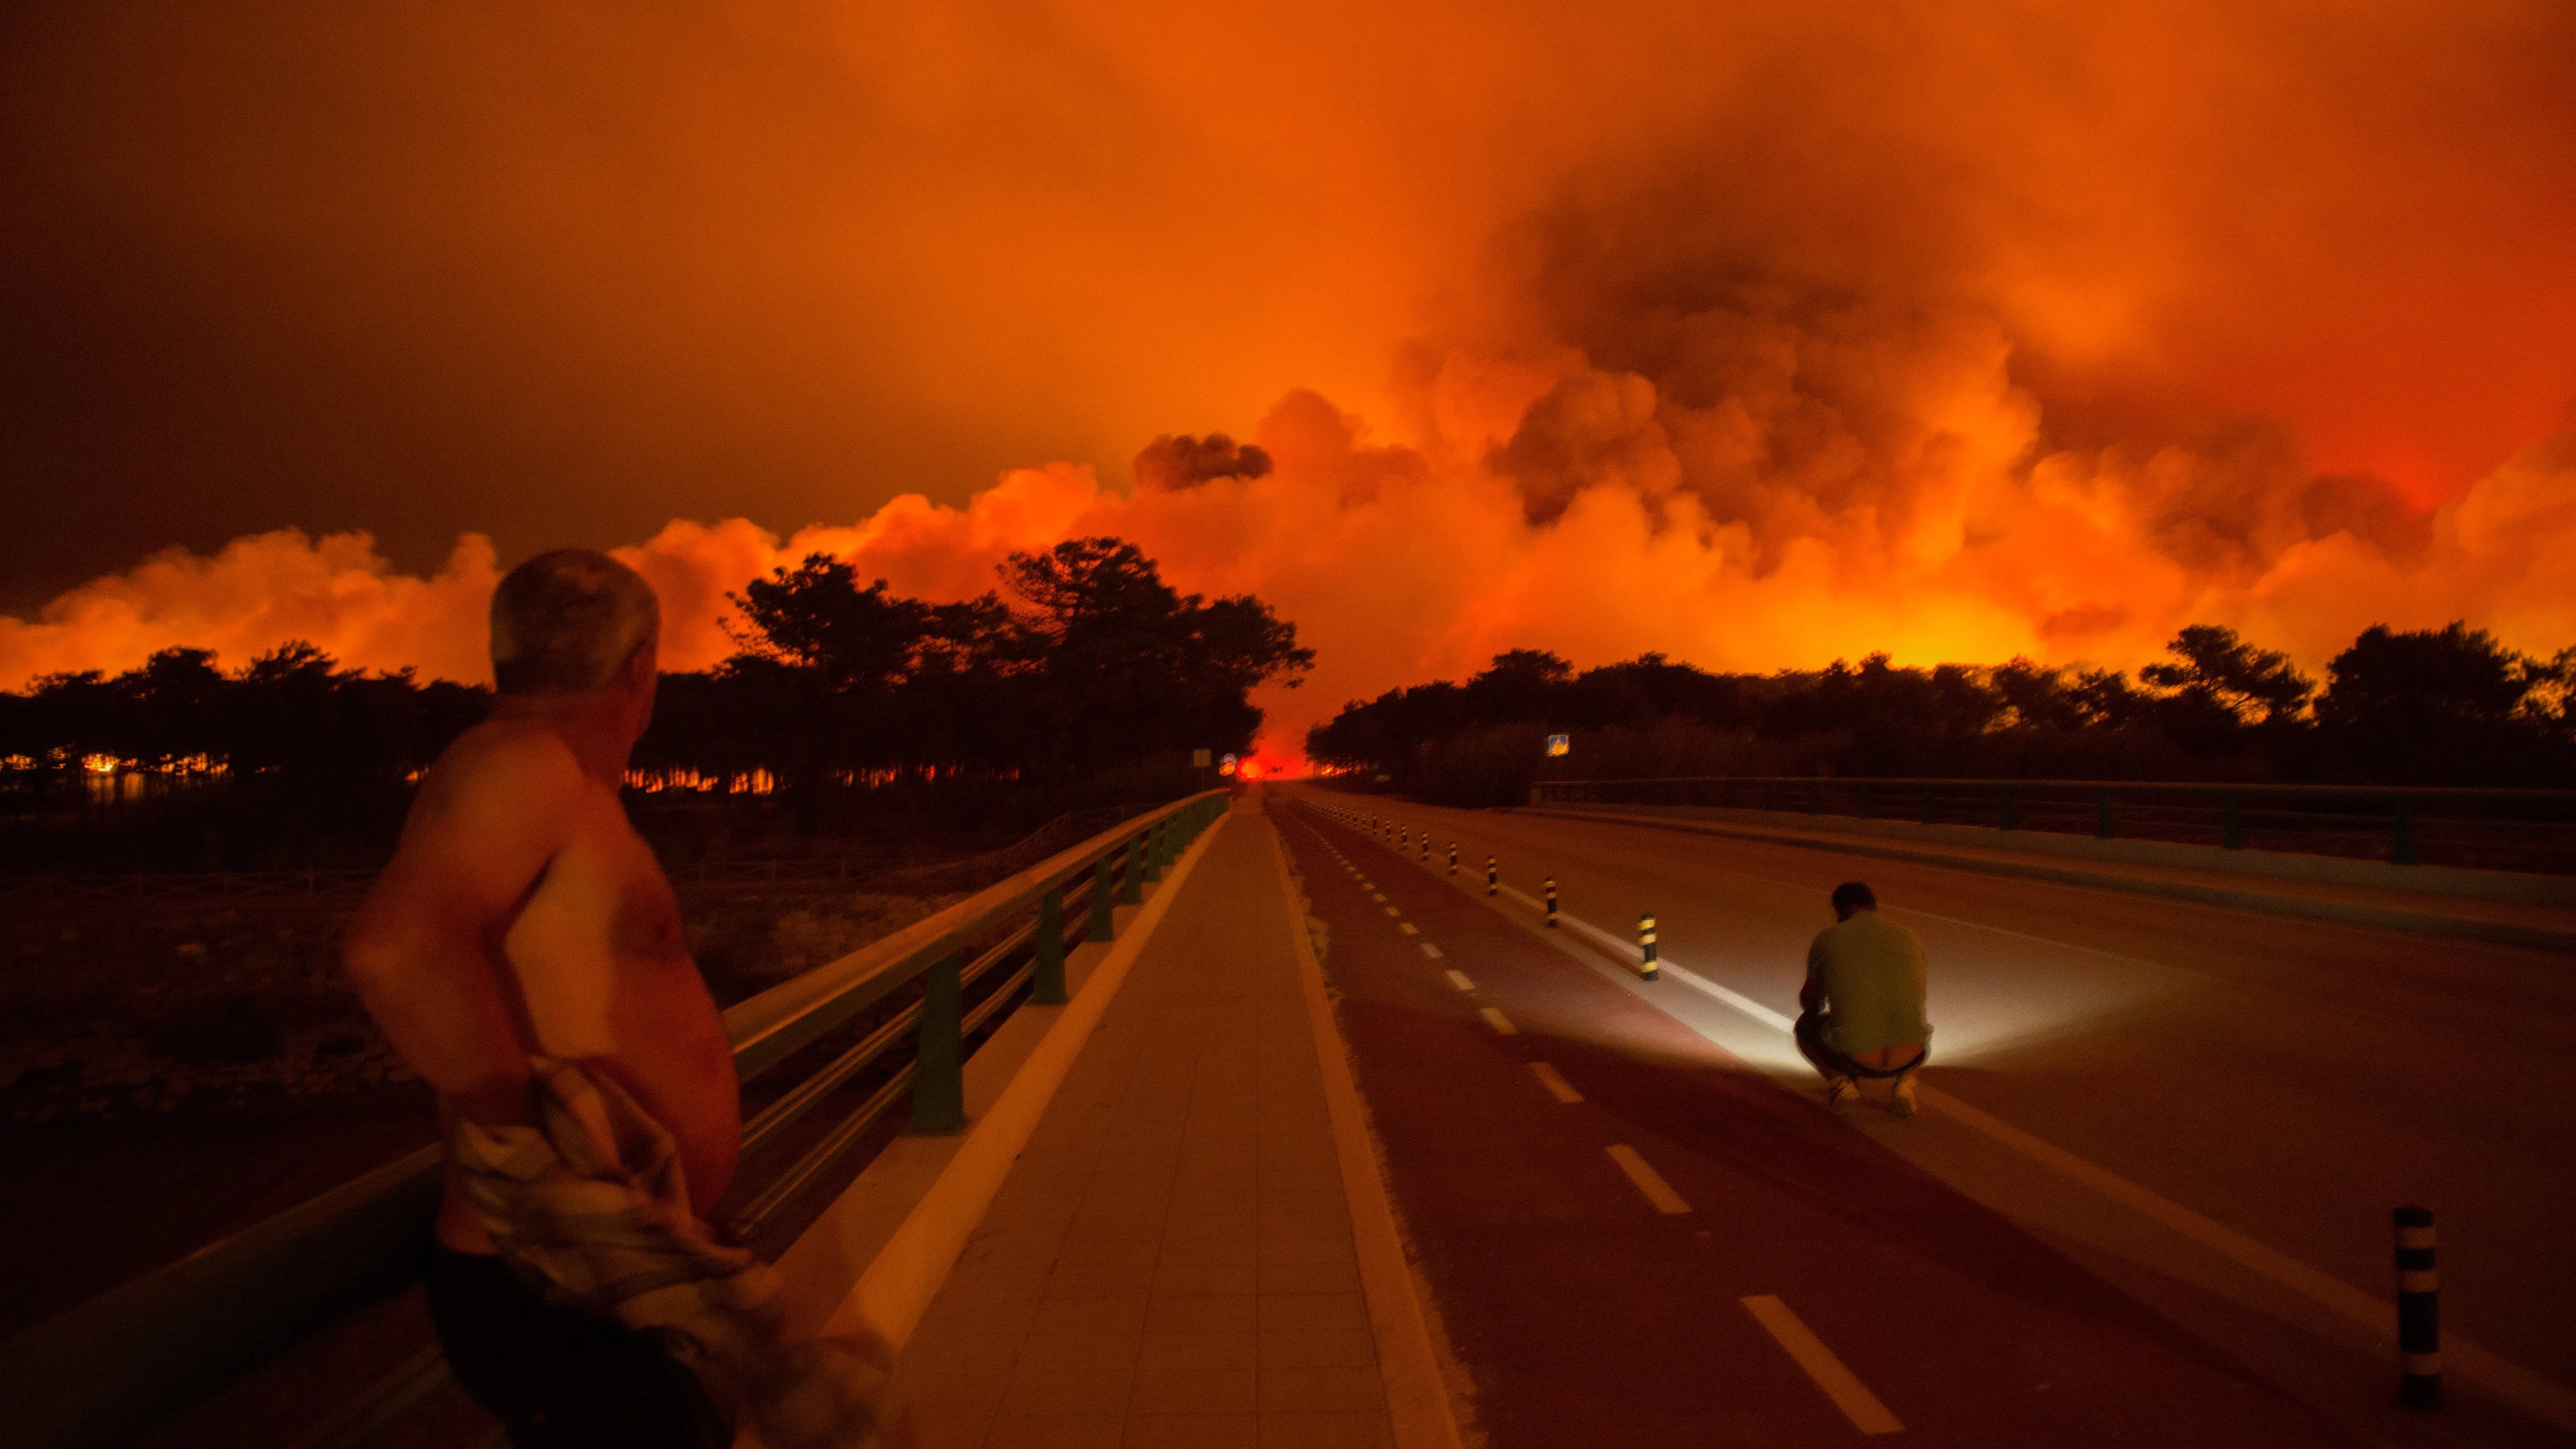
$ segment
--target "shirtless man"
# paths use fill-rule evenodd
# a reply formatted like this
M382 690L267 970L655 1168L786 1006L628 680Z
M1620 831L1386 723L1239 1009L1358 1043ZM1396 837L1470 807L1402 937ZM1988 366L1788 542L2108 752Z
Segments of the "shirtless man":
M498 694L488 719L456 741L424 776L394 858L358 910L345 943L345 966L363 1001L404 1061L435 1089L445 1124L528 1125L535 1121L530 1052L566 1060L617 1083L673 1136L692 1204L703 1216L728 1184L739 1148L739 1090L730 1049L708 989L688 955L672 891L618 799L628 755L650 718L657 676L658 605L643 578L600 553L563 549L527 561L504 578L493 599L491 640ZM503 1261L463 1195L451 1161L431 1249L428 1297L441 1342L461 1383L509 1426L515 1444L710 1445L730 1438L697 1382L655 1339L577 1308L548 1304Z
M1830 898L1838 924L1819 933L1812 943L1793 1036L1801 1052L1826 1080L1826 1105L1838 1109L1858 1095L1860 1077L1890 1080L1889 1109L1900 1116L1912 1116L1918 1108L1914 1074L1927 1056L1930 1027L1924 1011L1928 970L1921 944L1910 930L1879 915L1874 894L1868 884L1853 880L1837 887Z

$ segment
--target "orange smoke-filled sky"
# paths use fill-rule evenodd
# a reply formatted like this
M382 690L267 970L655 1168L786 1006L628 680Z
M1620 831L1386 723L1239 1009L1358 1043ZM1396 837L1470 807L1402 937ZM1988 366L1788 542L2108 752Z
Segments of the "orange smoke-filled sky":
M724 591L811 546L852 554L908 591L980 593L998 556L1079 530L1136 537L1186 589L1259 591L1322 651L1308 688L1267 698L1280 745L1343 701L1531 644L1592 664L1653 648L1710 667L1795 667L1884 647L1905 658L2140 660L2184 621L2230 622L2317 664L2363 625L2469 619L2544 653L2576 633L2576 16L2564 4L1717 4L839 5L771 2L699 7L66 7L0 25L0 688L57 668L123 668L174 642L247 654L302 636L361 664L478 676L481 604L497 567L563 541L631 548L664 591L677 663L708 662ZM1130 461L1153 437L1223 430L1277 456L1267 476L1137 479Z

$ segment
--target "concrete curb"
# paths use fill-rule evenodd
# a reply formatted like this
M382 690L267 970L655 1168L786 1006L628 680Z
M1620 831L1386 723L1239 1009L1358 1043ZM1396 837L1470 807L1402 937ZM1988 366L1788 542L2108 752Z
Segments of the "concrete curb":
M2576 955L2576 932L2569 932L2202 885L2131 877L2033 863L1965 857L1859 839L1828 839L1676 817L1523 806L1514 813L1572 820L1629 824L1924 865L2099 890L2105 890L2449 939L2474 941Z
M777 1266L791 1288L790 1322L831 1332L872 1327L899 1353L943 1284L1063 1080L1191 872L1234 812L1213 819L1145 897L1122 934L1098 951L1066 1006L1023 1004L966 1064L968 1128L958 1137L898 1137L781 1257Z
M1293 919L1292 943L1314 1039L1348 1207L1352 1220L1363 1292L1376 1341L1396 1449L1459 1449L1463 1442L1423 1297L1410 1265L1350 1059L1350 1049L1335 1018L1320 965L1304 923L1308 919L1279 828L1268 816L1273 796L1265 795L1262 824L1269 838L1280 885Z

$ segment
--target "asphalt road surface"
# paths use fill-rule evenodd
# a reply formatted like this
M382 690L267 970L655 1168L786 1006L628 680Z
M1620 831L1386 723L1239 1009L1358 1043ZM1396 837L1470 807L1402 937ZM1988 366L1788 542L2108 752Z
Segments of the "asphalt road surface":
M2540 953L2453 943L1646 827L1428 807L1293 788L1278 819L1328 937L1326 967L1433 1308L1468 1379L1477 1426L1498 1449L1579 1444L1846 1444L1862 1438L1984 1445L2564 1444L2576 1441L2576 1063L2559 1046L2576 1020L2576 962ZM1832 885L1861 877L1928 948L1935 1034L1922 1115L1903 1121L1873 1102L1828 1114L1783 1030ZM2390 1209L2411 1202L2439 1210L2449 1404L2431 1415L2395 1408ZM1642 912L1657 915L1663 979L1641 981L1630 942ZM1564 924L1545 930L1535 900L1554 875ZM1402 850L1353 816L1390 821L1409 838ZM1503 891L1484 891L1486 856L1497 857Z

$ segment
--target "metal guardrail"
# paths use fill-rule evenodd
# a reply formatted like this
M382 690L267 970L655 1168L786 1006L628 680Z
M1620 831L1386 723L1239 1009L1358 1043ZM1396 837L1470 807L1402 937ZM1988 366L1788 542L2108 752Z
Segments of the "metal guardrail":
M2402 866L2423 863L2556 874L2576 873L2576 791L2061 780L1729 776L1536 782L1531 803L1692 806L1985 827L2385 860Z
M138 1439L363 1309L418 1282L441 1188L440 1150L431 1146L374 1171L0 1343L0 1418L8 1444L26 1449L94 1449ZM917 979L924 994L745 1124L745 1150L771 1139L909 1036L916 1057L753 1197L732 1226L756 1227L821 1175L851 1142L908 1095L912 1133L949 1133L963 1128L963 1041L1027 985L1039 1005L1065 1001L1064 955L1071 944L1112 938L1115 905L1141 903L1141 893L1231 801L1213 790L1133 818L870 946L740 1002L722 1013L740 1079L749 1082ZM363 1390L296 1442L301 1446L359 1442L446 1382L433 1345ZM963 987L1027 954L1025 962L971 1010L964 1007Z

